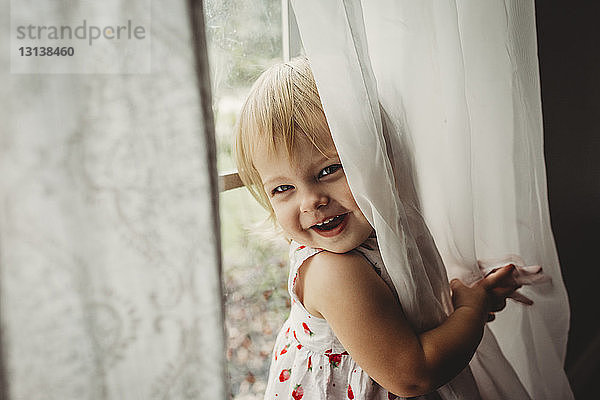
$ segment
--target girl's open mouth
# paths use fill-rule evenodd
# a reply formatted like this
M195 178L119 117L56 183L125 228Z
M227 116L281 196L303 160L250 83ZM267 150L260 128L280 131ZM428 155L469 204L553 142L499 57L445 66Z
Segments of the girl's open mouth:
M346 219L347 213L330 218L326 220L321 223L313 225L311 228L317 233L322 236L329 237L334 236L340 233L344 228L346 224Z

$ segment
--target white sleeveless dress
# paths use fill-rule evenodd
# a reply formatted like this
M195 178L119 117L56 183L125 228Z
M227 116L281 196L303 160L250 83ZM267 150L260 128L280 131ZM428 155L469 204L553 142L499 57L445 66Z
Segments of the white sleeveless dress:
M265 400L284 399L305 400L334 399L386 400L399 398L382 387L369 377L344 349L325 319L313 316L304 308L295 291L295 284L298 270L305 260L321 251L292 242L290 249L290 262L291 266L288 284L288 290L292 300L290 315L278 335L272 356L267 389L265 395ZM377 244L376 238L370 238L354 251L361 253L392 290L396 294L387 272L379 266L383 265ZM331 282L333 291L336 282ZM434 397L418 397L421 398L438 398Z

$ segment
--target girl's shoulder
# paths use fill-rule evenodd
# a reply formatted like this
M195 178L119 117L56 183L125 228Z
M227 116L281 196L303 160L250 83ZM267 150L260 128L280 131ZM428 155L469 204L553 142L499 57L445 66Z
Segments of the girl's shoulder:
M290 280L290 291L309 313L318 317L323 317L320 304L331 301L331 296L342 298L353 294L358 289L369 291L385 287L392 293L393 297L398 298L397 293L390 277L383 263L376 238L374 237L369 239L352 251L345 253L334 253L320 249L314 249L300 245L296 246L299 260L298 258Z
M300 303L301 307L305 309L310 315L319 318L323 318L321 314L312 304L310 296L306 297L307 292L313 293L329 288L328 290L335 291L341 286L354 279L354 273L359 270L371 270L373 266L360 252L353 251L346 253L335 253L298 244L293 242L290 251L291 268L289 282L289 291L292 298Z
M314 265L311 269L319 271L325 281L346 276L350 267L371 268L380 276L383 264L376 238L374 237L368 239L358 247L347 253L335 253L319 248L314 248L292 241L290 245L290 252L291 276L297 276L301 267L304 271L310 265Z
M321 251L305 261L301 267L300 272L308 283L319 283L322 285L334 284L337 286L344 284L348 281L353 281L355 277L374 272L373 266L365 256L359 252L353 251L346 253L334 253L326 251Z

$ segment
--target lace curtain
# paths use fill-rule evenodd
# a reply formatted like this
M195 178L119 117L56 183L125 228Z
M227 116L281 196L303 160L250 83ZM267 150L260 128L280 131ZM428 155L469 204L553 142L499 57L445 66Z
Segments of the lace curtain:
M568 303L550 227L546 189L534 7L533 1L513 0L477 2L424 0L420 1L295 0L293 4L305 50L310 59L330 127L357 202L377 232L384 261L395 284L407 316L418 331L437 325L449 310L448 280L457 277L470 282L483 276L477 261L488 267L513 262L519 265L540 265L553 282L524 287L521 291L536 303L529 307L513 302L486 327L483 340L469 368L438 392L446 399L484 398L489 399L568 399L573 397L563 369L569 317Z
M226 395L219 252L211 104L208 88L201 5L191 2L152 2L152 72L148 74L17 74L9 72L9 34L1 34L2 102L0 109L0 282L2 338L1 353L2 399L224 399ZM32 18L69 21L69 13L80 6L79 2L54 2L29 8ZM136 18L136 2L121 1L114 8L102 7L103 16ZM8 18L10 1L2 1L0 14Z

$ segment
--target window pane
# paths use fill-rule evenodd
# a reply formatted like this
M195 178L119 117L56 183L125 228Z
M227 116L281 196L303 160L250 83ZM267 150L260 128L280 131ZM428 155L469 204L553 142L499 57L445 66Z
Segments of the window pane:
M220 171L228 171L234 169L235 165L231 157L231 137L237 114L252 84L264 69L273 64L282 60L281 0L208 0L206 4L206 21L213 99L213 108L215 115L216 131L219 150L218 166Z
M263 398L273 345L278 331L289 312L289 299L287 293L287 245L284 240L265 240L265 234L271 230L270 237L274 237L271 225L265 222L267 215L244 187L221 193L220 204L226 315L226 323L228 338L227 353L233 398L246 400ZM281 0L207 0L206 5L206 21L211 73L218 152L218 170L226 173L235 169L235 164L232 158L233 128L243 102L252 84L264 69L282 59Z

